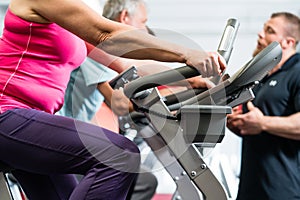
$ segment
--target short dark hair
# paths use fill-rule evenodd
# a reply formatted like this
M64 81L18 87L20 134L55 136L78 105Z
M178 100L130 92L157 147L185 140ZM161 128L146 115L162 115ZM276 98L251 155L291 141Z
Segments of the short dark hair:
M287 27L286 34L291 37L293 37L296 41L296 45L297 45L300 39L300 18L297 16L291 13L287 12L276 12L271 15L271 18L279 17L283 17L287 23Z

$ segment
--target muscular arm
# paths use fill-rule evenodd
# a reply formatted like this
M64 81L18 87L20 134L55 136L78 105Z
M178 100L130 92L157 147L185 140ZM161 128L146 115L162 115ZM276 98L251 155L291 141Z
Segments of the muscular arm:
M255 135L259 134L263 131L267 132L271 134L290 139L300 140L300 122L299 124L300 116L300 112L298 112L289 116L284 117L280 116L266 116L256 107L249 101L247 105L249 112L242 114L236 112L228 117L227 127L234 132L239 135Z
M300 122L299 124L300 118L300 112L299 112L292 115L285 117L276 117L264 116L263 119L262 126L262 130L266 131L272 134L291 139L300 140Z

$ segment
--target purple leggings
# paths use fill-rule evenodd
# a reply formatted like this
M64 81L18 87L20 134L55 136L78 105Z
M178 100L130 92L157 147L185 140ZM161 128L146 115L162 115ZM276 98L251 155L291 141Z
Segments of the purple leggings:
M50 114L32 109L16 109L7 111L0 115L0 160L13 167L13 175L17 178L24 190L30 200L111 200L120 200L125 199L129 189L138 172L140 164L140 156L139 151L135 144L126 138L103 128L69 118ZM84 175L83 179L78 184L73 174L80 174Z

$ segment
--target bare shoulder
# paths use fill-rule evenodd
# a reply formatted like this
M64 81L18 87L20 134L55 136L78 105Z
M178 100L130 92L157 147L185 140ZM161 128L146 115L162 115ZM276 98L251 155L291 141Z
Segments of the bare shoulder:
M85 3L81 0L11 0L9 6L12 12L18 16L26 20L41 23L46 23L53 22L63 26L66 25L70 25L71 21L75 21L85 17L90 17L94 11ZM93 18L95 21L99 20L99 16Z
M37 12L35 8L38 6L40 0L10 0L9 8L12 13L25 20L40 23L48 23L51 22ZM43 1L45 0L41 0Z

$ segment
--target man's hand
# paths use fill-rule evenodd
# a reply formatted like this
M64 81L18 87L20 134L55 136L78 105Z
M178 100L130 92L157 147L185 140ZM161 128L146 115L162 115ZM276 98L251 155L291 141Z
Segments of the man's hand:
M188 88L207 88L209 89L215 86L216 85L207 78L203 78L199 76L195 76L197 77L191 77L193 78L186 79L188 83Z
M133 107L132 103L130 101L125 95L122 88L114 90L109 84L108 82L101 82L103 83L98 83L97 87L100 93L104 96L106 104L109 106L116 115L125 115L134 110Z
M248 102L247 105L249 112L245 113L246 114L241 114L241 110L233 110L233 114L228 115L227 127L235 132L236 131L238 130L241 135L256 135L261 133L263 129L263 120L264 116L262 112L256 107L254 106L252 102Z
M110 104L111 108L115 114L120 116L128 114L128 113L134 111L133 106L129 99L127 98L123 92L123 88L114 90L112 96Z

